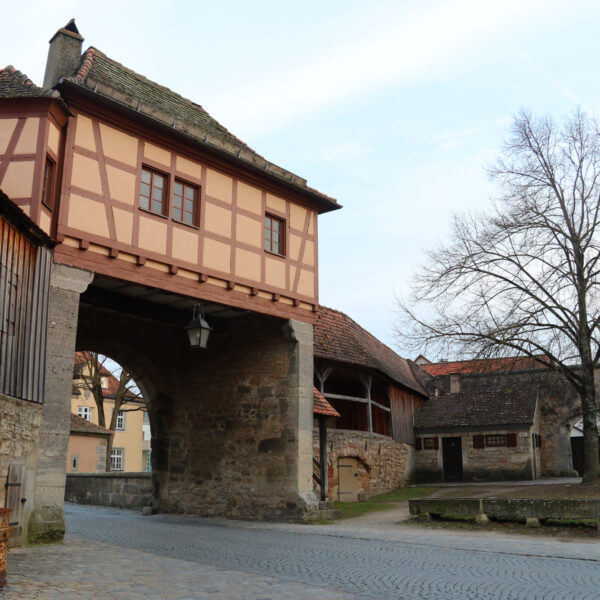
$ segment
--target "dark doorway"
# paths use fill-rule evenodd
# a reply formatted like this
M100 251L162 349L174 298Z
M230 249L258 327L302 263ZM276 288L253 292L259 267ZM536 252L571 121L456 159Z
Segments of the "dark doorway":
M582 435L581 437L571 437L570 440L571 444L572 460L573 469L578 472L579 476L582 476L584 468L584 450L583 439Z
M444 480L448 482L455 481L463 481L462 451L461 437L448 437L442 439Z

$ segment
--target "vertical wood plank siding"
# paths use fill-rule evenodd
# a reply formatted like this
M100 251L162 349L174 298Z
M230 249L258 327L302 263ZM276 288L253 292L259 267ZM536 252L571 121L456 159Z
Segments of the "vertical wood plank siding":
M390 384L390 402L392 423L393 437L395 441L414 444L414 438L413 427L414 417L423 400L410 392L399 388Z
M0 393L15 397L42 403L44 384L47 316L51 260L51 251L44 247L38 247L4 218L0 216Z

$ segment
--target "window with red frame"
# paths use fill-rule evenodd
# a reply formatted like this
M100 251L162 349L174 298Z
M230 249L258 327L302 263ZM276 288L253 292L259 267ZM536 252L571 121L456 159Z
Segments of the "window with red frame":
M199 226L199 187L175 179L173 198L172 218L188 225Z
M41 199L43 204L51 210L54 208L54 193L55 167L55 163L48 155L46 158L43 176L42 191Z
M285 222L283 219L267 214L265 217L265 235L264 246L266 251L283 256L285 255Z
M159 172L144 166L142 169L140 186L139 203L140 208L166 217L168 209L168 201L167 176Z

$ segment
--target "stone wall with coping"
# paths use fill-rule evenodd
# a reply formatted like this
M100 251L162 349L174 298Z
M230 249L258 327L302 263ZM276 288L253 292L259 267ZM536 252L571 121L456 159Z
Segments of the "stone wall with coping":
M66 478L65 500L74 503L135 509L150 506L152 501L152 482L151 473L112 473L69 473Z
M359 459L360 485L363 493L366 498L404 487L412 477L414 456L414 450L411 445L394 441L389 437L373 433L349 430L328 429L327 433L328 455L328 496L330 500L338 501L338 459L347 457ZM317 427L313 431L313 451L315 457L319 458L319 433Z

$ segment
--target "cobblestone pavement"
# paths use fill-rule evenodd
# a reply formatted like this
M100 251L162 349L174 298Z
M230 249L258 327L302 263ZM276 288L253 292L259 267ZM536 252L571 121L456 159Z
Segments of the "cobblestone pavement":
M253 523L211 520L169 515L145 517L135 512L69 505L67 511L69 534L65 546L19 550L10 553L8 570L10 586L0 598L84 600L88 598L163 598L167 599L218 598L246 599L335 598L468 600L503 599L562 599L595 600L600 597L600 543L566 543L548 539L541 540L518 536L481 536L459 535L400 527L361 528Z

